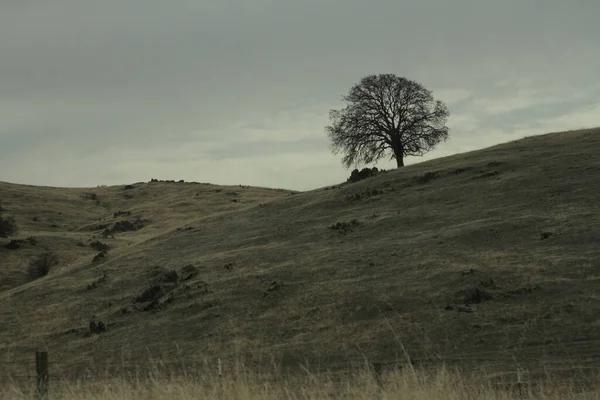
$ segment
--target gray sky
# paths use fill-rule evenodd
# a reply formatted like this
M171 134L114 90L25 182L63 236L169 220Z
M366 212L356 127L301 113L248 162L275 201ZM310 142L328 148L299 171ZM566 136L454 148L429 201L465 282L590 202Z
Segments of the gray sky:
M158 178L229 184L243 184L304 190L344 181L350 173L329 150L324 128L328 123L328 110L343 106L339 98L366 74L393 73L422 83L449 106L451 139L424 157L406 159L407 164L552 131L600 126L600 32L598 0L452 0L336 0L172 0L0 0L0 181L55 186L86 186L121 184ZM394 163L382 159L379 168L394 168Z

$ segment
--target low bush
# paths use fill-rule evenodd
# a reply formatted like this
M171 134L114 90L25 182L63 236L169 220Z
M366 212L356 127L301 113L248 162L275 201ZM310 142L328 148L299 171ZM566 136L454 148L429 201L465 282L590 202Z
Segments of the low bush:
M368 168L363 168L362 170L354 169L351 173L350 177L346 180L349 182L355 182L375 176L380 172L377 167L370 168L366 167Z

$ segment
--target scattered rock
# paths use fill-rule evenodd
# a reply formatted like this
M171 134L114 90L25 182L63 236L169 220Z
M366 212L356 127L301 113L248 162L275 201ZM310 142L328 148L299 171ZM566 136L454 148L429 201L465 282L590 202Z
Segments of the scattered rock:
M89 246L94 249L100 252L106 252L109 250L109 246L108 245L97 240L92 242L91 242Z
M93 318L89 324L89 332L92 334L99 334L106 331L106 329L105 324L101 321L99 321L97 325Z
M11 239L9 243L4 246L7 249L11 250L15 250L21 248L21 243L22 245L23 241L18 239Z
M162 276L162 281L166 283L178 282L178 275L176 271L174 270L167 270Z
M534 286L529 286L523 287L516 289L508 291L507 293L516 295L521 294L531 293L534 291L541 289L541 287L540 285L536 285Z
M104 230L101 235L102 235L103 238L109 238L109 237L114 239L114 235L112 231L113 230L107 229Z
M112 232L110 233L117 233L131 231L135 231L144 227L144 221L138 218L133 222L126 220L120 221L115 223L110 231Z
M491 278L487 279L485 279L480 281L481 286L489 288L496 288L496 286L494 280Z
M138 302L149 302L157 300L163 295L163 291L161 286L159 285L155 285L148 288L139 296L133 301Z
M181 280L183 281L187 281L194 277L198 274L198 271L196 267L192 264L188 264L182 268L180 272Z
M541 240L543 240L547 239L554 234L552 233L554 232L545 231L541 233Z
M475 179L482 179L491 177L496 176L500 174L500 172L496 170L492 170L494 171L482 171L482 173L472 178Z
M96 254L92 260L92 263L97 263L102 262L106 260L107 255L106 251L102 251L97 254Z
M134 305L126 305L121 308L121 313L124 314L128 314L133 313L133 312L138 310L138 308Z
M278 290L284 285L280 282L276 281L272 281L266 289L263 294L266 296L271 292L273 292Z
M487 292L478 288L462 290L457 293L461 297L465 304L476 303L474 304L482 303L486 301L492 300L492 295Z
M471 268L468 270L462 271L461 274L463 276L475 274L476 272L480 272L477 269Z
M347 222L338 222L334 224L329 227L330 229L338 231L340 233L347 233L351 231L355 228L360 225L359 221L355 219L352 220Z
M87 285L87 290L92 290L97 288L100 284L104 283L107 279L108 278L106 273L104 273L103 276L94 281L90 284Z
M471 306L466 304L464 305L459 305L457 306L458 312L471 313L472 313L476 310Z

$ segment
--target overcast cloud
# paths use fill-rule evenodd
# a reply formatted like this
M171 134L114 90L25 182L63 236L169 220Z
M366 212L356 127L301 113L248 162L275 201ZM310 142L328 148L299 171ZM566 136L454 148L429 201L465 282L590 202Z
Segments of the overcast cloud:
M562 0L389 0L299 0L172 0L0 0L0 181L55 186L90 186L132 183L152 178L276 187L305 190L343 181L350 173L330 151L324 130L330 109L341 107L340 97L365 75L391 72L421 82L450 107L451 139L422 158L407 158L407 164L489 146L528 135L600 125L600 2L593 0L566 1ZM391 168L395 164L382 159L379 168Z

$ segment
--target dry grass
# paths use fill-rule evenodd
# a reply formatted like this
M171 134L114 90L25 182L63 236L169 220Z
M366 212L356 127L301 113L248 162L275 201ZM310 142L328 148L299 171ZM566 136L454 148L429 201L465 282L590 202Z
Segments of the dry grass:
M332 399L357 400L390 399L423 400L497 400L520 399L543 400L600 399L600 387L597 380L583 384L573 379L559 379L549 376L530 384L514 385L494 383L489 379L483 379L483 371L470 374L440 366L433 370L405 368L384 372L378 379L368 367L358 368L340 375L331 372L309 373L283 376L272 373L256 374L238 366L234 372L221 375L205 370L201 373L197 371L180 374L169 374L156 371L148 376L125 376L118 378L98 378L75 381L57 381L50 384L50 398L66 400L185 400L189 399L266 400L323 400ZM0 388L0 397L13 400L30 399L33 393L33 382L29 387L6 380Z
M445 365L488 364L490 372L514 371L514 364L531 370L542 361L554 372L568 363L570 369L600 370L599 314L600 238L600 129L548 134L417 164L357 182L290 195L291 191L185 183L136 183L131 190L122 186L80 189L37 187L0 183L0 200L6 216L15 216L23 246L15 251L3 248L8 239L0 239L0 365L14 365L16 375L27 374L34 349L46 348L60 374L80 371L91 362L101 369L119 359L129 364L143 363L149 355L164 354L164 360L220 357L229 362L244 354L252 368L260 364L261 354L271 354L286 368L307 361L331 366L341 359L388 361L406 356L399 342L414 361L432 360ZM29 283L26 264L45 250L58 253L60 261L46 276ZM103 225L142 219L143 228L102 238ZM104 321L108 330L99 336L85 334L91 316ZM171 283L160 279L173 271L182 278L186 264L194 265L197 275ZM155 305L135 300L153 285L161 288ZM105 259L93 263L98 251L89 246L98 239L110 246ZM128 211L132 215L113 217L118 211ZM114 356L118 349L127 349L126 354Z

